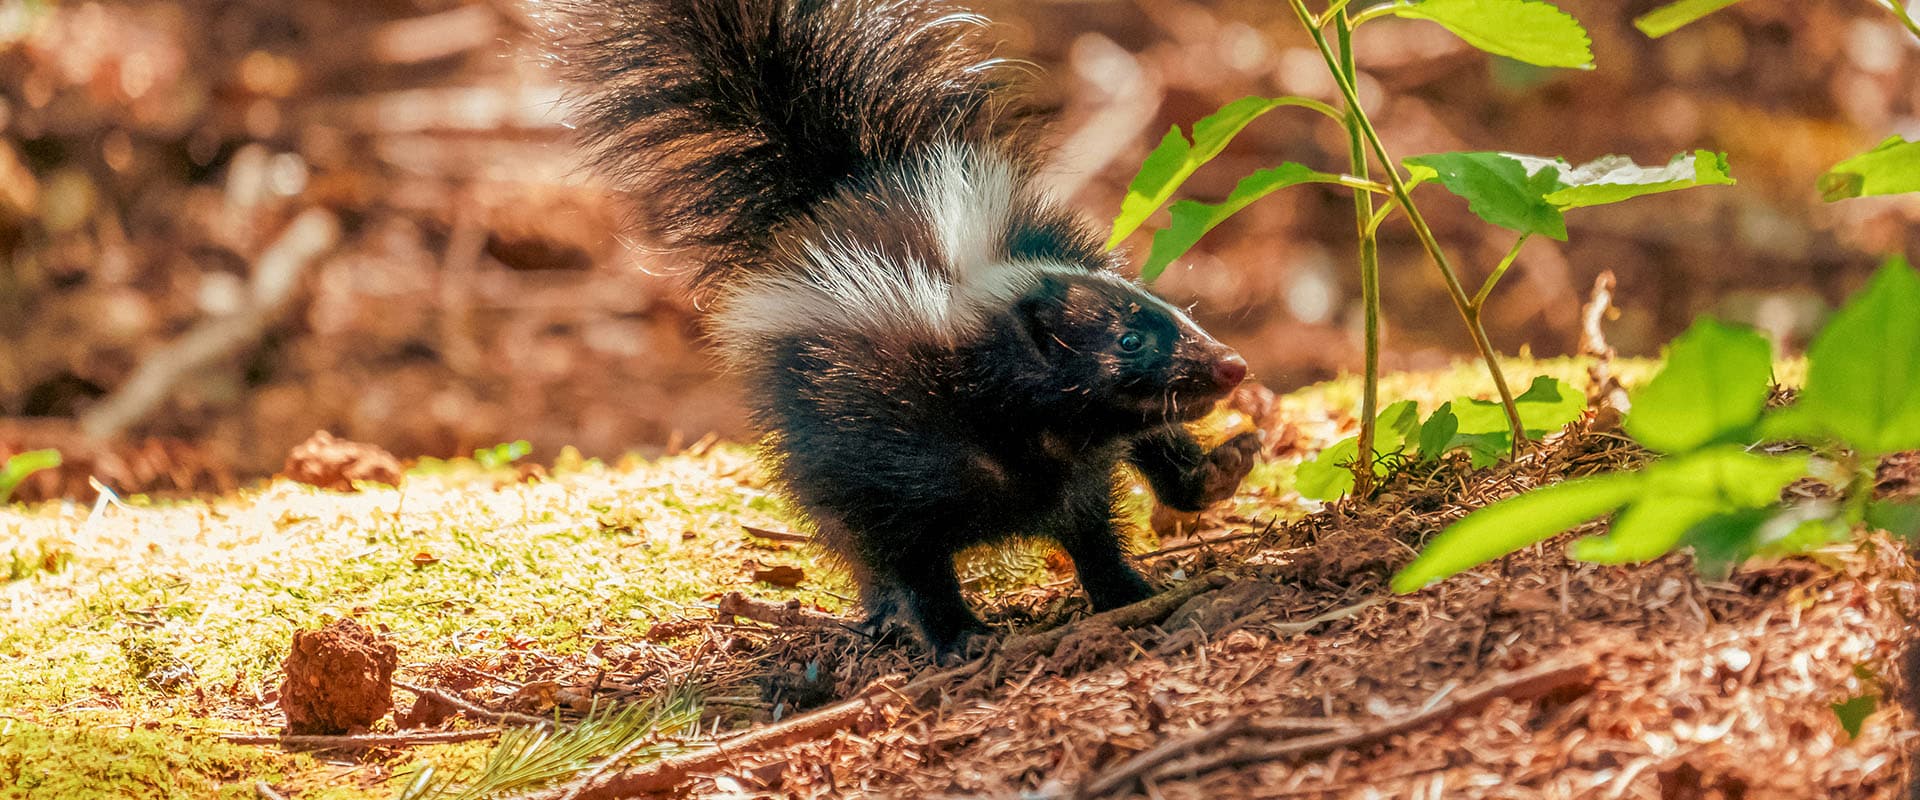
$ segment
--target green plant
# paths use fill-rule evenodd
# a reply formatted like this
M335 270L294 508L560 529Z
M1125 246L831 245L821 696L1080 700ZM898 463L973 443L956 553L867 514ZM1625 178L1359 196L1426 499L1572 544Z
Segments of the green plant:
M1567 480L1479 509L1446 529L1392 582L1395 591L1409 592L1608 514L1614 514L1608 533L1574 541L1572 556L1601 564L1651 560L1682 546L1691 546L1702 569L1720 574L1750 556L1800 553L1842 539L1862 524L1910 535L1920 526L1920 508L1874 499L1875 472L1882 455L1920 447L1920 302L1920 275L1896 256L1826 326L1809 349L1806 383L1795 402L1770 410L1772 347L1757 331L1703 319L1670 345L1666 367L1648 384L1632 394L1624 430L1657 456L1642 469ZM1783 488L1805 478L1831 485L1834 499L1789 506L1780 501Z
M1395 469L1408 464L1434 462L1448 452L1465 451L1476 468L1489 466L1511 450L1511 435L1500 403L1460 396L1439 406L1424 421L1419 418L1417 404L1409 400L1391 404L1376 418L1376 445L1372 471L1376 478L1383 478ZM1585 406L1584 396L1554 379L1539 375L1515 401L1527 436L1540 436L1578 419ZM1295 487L1304 498L1333 501L1355 489L1353 468L1359 453L1359 437L1354 435L1325 449L1314 459L1300 464Z
M1352 37L1359 25L1388 15L1435 22L1481 50L1538 66L1589 69L1594 65L1588 35L1579 22L1549 3L1532 0L1396 0L1350 14L1348 0L1337 0L1317 15L1300 0L1288 0L1292 10L1313 41L1339 91L1342 107L1303 97L1243 97L1193 125L1191 138L1175 126L1142 164L1117 215L1108 246L1117 246L1171 199L1182 183L1260 116L1280 107L1306 108L1340 123L1348 134L1348 174L1337 174L1290 162L1263 169L1241 180L1224 201L1213 205L1185 199L1171 205L1168 227L1156 232L1141 275L1151 281L1216 226L1254 202L1284 188L1306 184L1337 185L1353 191L1361 277L1365 339L1360 431L1353 450L1370 456L1352 459L1356 491L1371 490L1380 449L1377 445L1380 287L1377 232L1395 211L1404 216L1442 280L1494 382L1512 449L1527 438L1527 426L1480 318L1489 298L1531 234L1565 239L1564 211L1614 202L1645 194L1702 185L1731 183L1723 155L1702 152L1680 156L1663 167L1647 168L1613 156L1576 168L1561 160L1497 153L1443 153L1395 161L1359 100ZM1513 247L1471 296L1411 195L1413 188L1434 181L1467 200L1478 217L1521 234ZM1371 177L1376 164L1384 178Z
M0 467L0 504L8 503L13 492L31 475L40 471L59 467L62 463L62 457L57 450L43 449L20 453L8 458Z
M1910 142L1899 136L1893 136L1866 153L1842 161L1822 176L1817 183L1823 197L1828 202L1858 197L1920 192L1920 142ZM1649 37L1660 38L1717 11L1739 3L1744 0L1677 0L1635 19L1635 25ZM1908 11L1905 0L1870 0L1873 5L1889 12L1914 36L1920 37L1920 22Z
M489 448L476 449L472 458L482 467L489 470L505 468L531 453L531 444L526 440L517 440L512 442L502 443Z

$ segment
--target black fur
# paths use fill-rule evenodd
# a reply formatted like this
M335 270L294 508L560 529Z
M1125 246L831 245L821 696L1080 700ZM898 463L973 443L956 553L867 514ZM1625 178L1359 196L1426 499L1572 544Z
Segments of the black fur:
M771 433L771 453L790 495L815 520L821 539L853 565L868 611L879 619L903 610L937 648L953 648L981 626L962 601L951 559L963 548L1019 535L1053 539L1071 556L1095 608L1105 610L1146 598L1152 589L1124 559L1113 517L1115 469L1123 459L1136 463L1170 505L1192 509L1224 498L1245 474L1258 441L1248 434L1206 454L1178 424L1206 412L1227 387L1213 377L1213 366L1232 352L1131 292L1102 279L1049 279L993 321L981 340L955 350L896 351L882 338L824 334L796 340L755 374L758 422ZM1123 352L1118 341L1127 333L1141 333L1146 341L1135 353Z
M1017 279L1010 294L968 295L968 301L997 303L933 335L863 323L796 325L723 344L755 389L749 395L779 483L853 572L875 623L901 613L943 654L983 628L962 598L952 559L961 548L1020 535L1054 539L1070 554L1095 608L1108 609L1146 598L1153 589L1126 560L1113 517L1116 467L1135 464L1166 504L1189 511L1229 496L1249 467L1258 441L1247 435L1207 452L1183 429L1242 379L1245 362L1178 312L1117 275L1097 233L1028 186L1032 153L1021 100L1003 94L980 66L986 59L936 0L615 0L593 5L577 0L560 49L584 84L583 129L601 167L636 184L656 233L702 250L701 288L721 298L721 315L760 276L858 268L863 276L933 274L958 286L980 269ZM1016 175L1004 224L984 225L989 266L945 263L930 158L955 147L1011 161ZM885 272L803 257L809 245L848 243L885 262ZM1003 264L1045 265L1025 272Z
M975 40L982 21L938 0L563 0L552 20L562 70L579 91L577 126L598 170L630 189L650 231L670 244L705 250L694 284L705 292L765 259L778 227L847 186L950 140L997 144L1008 154L1032 153L1038 107L1001 88L1003 70Z

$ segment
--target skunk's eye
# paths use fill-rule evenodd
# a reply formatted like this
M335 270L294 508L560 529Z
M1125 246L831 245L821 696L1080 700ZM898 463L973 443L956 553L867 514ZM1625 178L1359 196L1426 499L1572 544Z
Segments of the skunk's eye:
M1122 335L1117 342L1122 351L1130 353L1138 351L1144 346L1145 342L1144 337L1139 333L1130 331Z

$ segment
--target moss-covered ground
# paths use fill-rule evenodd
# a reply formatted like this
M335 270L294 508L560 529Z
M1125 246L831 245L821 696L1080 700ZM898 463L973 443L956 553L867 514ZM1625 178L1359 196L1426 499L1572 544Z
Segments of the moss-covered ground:
M395 791L394 769L418 758L472 758L486 743L419 748L351 762L220 742L218 732L270 733L281 724L270 700L292 632L349 615L386 632L400 647L403 674L421 665L518 649L565 657L604 643L641 640L651 626L730 589L837 611L847 608L848 586L811 548L767 548L741 526L793 530L797 525L756 469L749 446L723 445L701 452L607 465L564 458L544 479L523 482L467 461L437 462L411 470L402 486L339 495L277 480L225 497L160 500L134 497L98 508L63 502L0 510L0 553L10 554L13 579L0 585L0 796L61 798L250 796L255 779L297 788L301 797L386 797ZM1299 427L1308 453L1350 429L1358 383L1348 378L1281 397L1281 414ZM1382 397L1418 399L1427 408L1460 394L1487 394L1484 373L1465 365L1447 372L1387 376ZM1238 501L1242 515L1297 514L1303 504L1289 489L1297 456L1261 465ZM1553 361L1507 365L1519 386L1533 374L1550 374L1579 387L1586 380L1581 364ZM793 589L753 581L748 564L798 566L807 576ZM1025 559L998 558L974 567L994 578L995 565L1018 567ZM1615 365L1630 380L1645 373L1645 364Z

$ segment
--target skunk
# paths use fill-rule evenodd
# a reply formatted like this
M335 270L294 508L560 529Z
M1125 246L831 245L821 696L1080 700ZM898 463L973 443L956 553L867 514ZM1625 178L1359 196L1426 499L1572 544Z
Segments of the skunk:
M1114 517L1117 466L1131 462L1165 505L1191 512L1230 496L1252 465L1259 439L1248 433L1207 451L1185 429L1244 379L1246 362L1177 309L1121 276L1097 233L1035 187L1040 111L1005 84L1003 66L977 41L984 19L932 0L565 0L553 27L556 53L576 94L576 123L592 165L632 195L654 238L695 255L694 294L709 309L708 330L724 360L749 381L753 423L764 433L765 462L790 500L812 520L816 537L851 569L873 630L902 615L940 656L954 656L985 628L962 598L952 559L962 548L1019 535L1052 539L1070 556L1094 608L1102 611L1145 599L1154 590L1127 561Z

